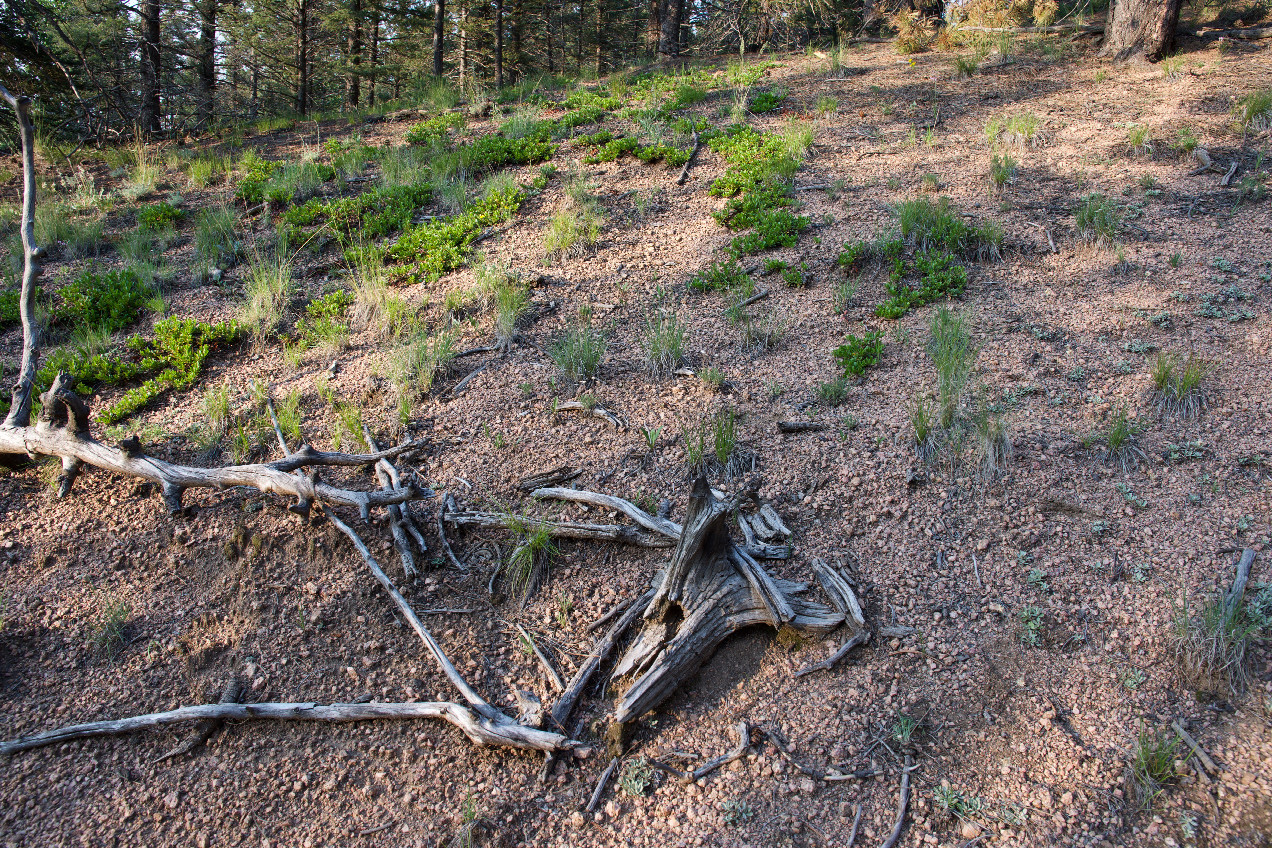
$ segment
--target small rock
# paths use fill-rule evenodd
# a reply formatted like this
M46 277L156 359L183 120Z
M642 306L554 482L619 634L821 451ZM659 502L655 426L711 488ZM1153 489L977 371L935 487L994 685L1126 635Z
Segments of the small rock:
M968 840L977 838L981 833L981 828L975 823L971 821L964 821L961 828L961 835L963 839Z
M582 827L585 823L585 818L582 813L578 811L574 811L571 815L569 819L570 824L575 827Z

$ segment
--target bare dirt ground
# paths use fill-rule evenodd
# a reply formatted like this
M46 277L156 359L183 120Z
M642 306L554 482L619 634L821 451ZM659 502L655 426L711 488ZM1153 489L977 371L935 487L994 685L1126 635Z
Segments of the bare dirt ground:
M796 534L794 557L771 565L774 575L807 581L811 557L827 558L855 576L871 627L913 627L908 637L876 637L832 671L794 679L793 673L836 647L746 632L727 644L693 684L638 723L630 756L682 766L730 750L739 719L780 733L801 766L876 774L831 782L800 772L767 741L734 764L691 786L655 770L646 796L611 787L595 816L580 814L607 759L604 750L559 765L542 785L539 756L475 748L447 724L229 725L197 753L156 763L184 730L71 743L13 756L0 776L0 842L13 846L444 845L475 815L475 840L503 846L845 845L860 804L859 845L881 844L896 819L901 752L892 732L901 715L923 720L914 740L913 798L900 845L1198 845L1272 844L1272 652L1256 644L1247 691L1196 695L1181 680L1171 641L1175 605L1226 589L1240 547L1258 550L1252 581L1270 580L1272 212L1170 149L1179 129L1190 127L1222 168L1235 158L1249 172L1270 138L1233 130L1232 99L1272 84L1267 49L1184 52L1183 73L1096 64L1087 46L1057 41L1019 47L1014 61L956 81L948 54L897 57L886 44L859 46L849 61L865 73L831 80L823 56L781 56L764 83L790 87L786 109L752 121L775 130L792 112L808 114L818 131L797 185L843 182L840 192L800 191L815 228L777 257L809 264L811 287L761 280L783 332L772 350L743 351L720 294L692 294L683 285L732 237L709 216L722 202L706 192L726 164L705 150L682 188L673 169L634 162L579 167L596 187L607 217L596 254L541 267L543 223L563 194L555 181L482 249L544 279L533 296L550 310L452 400L448 389L484 361L467 359L414 413L408 430L427 441L414 463L423 479L472 506L522 509L521 477L566 463L583 468L579 487L672 503L672 517L683 516L688 494L681 429L722 407L734 408L757 470L720 485L770 501ZM36 468L0 478L0 735L10 738L66 724L204 703L238 669L254 701L450 700L447 684L330 523L304 528L272 497L191 491L192 517L170 518L152 487L90 471L67 500L54 500ZM923 347L933 306L892 322L874 317L885 279L868 274L846 313L833 308L834 260L843 245L895 227L891 205L926 191L926 173L962 213L1001 221L1008 243L1002 262L974 265L960 305L972 314L979 391L1007 407L1015 454L999 480L981 485L964 465L917 463L908 438L910 399L936 382ZM564 542L541 592L524 609L486 597L497 534L455 538L472 571L433 570L402 589L416 609L474 609L424 618L470 683L511 712L514 685L552 699L536 661L518 646L516 623L549 648L567 677L592 647L591 621L646 588L668 553ZM611 340L594 394L630 421L628 430L548 409L561 388L545 349L586 303ZM314 353L292 369L275 346L245 347L211 362L201 385L229 384L243 405L252 379L303 391L306 435L321 448L331 440L316 382L331 359ZM1211 779L1187 764L1147 811L1136 803L1126 767L1138 733L1166 728L1179 718L1222 770ZM385 349L368 333L355 335L330 385L380 432L396 433L396 402L382 386ZM1205 383L1208 408L1194 420L1155 416L1148 398L1152 349L1198 354L1218 366ZM691 367L719 367L728 382L720 392L695 377L649 378L640 367L643 320L656 307L687 321ZM985 121L1024 110L1040 117L1040 143L1019 153L1019 176L997 196L989 191ZM814 388L837 374L831 350L862 327L887 330L884 356L836 409L814 403ZM140 415L158 456L201 462L185 431L201 418L197 393L175 394ZM1078 198L1098 190L1131 209L1120 251L1083 245L1073 230ZM167 296L175 314L228 318L240 302L232 284L200 287L182 274ZM1084 443L1124 404L1139 422L1143 457L1123 467ZM471 284L468 270L402 290L430 323L441 323L444 294ZM101 609L122 600L130 608L122 651L108 659L91 644ZM1206 296L1238 285L1252 319L1232 321L1196 315ZM248 141L276 157L318 140L311 123L290 134ZM313 293L342 268L334 253L307 261L302 284ZM410 123L388 121L359 129L369 144L398 141ZM461 323L461 348L489 342L489 316ZM1021 609L1042 610L1039 647L1023 644ZM780 436L774 422L802 418L830 425L819 432ZM939 809L938 787L964 793L964 820ZM1129 124L1152 128L1152 154L1129 151ZM363 533L401 579L382 524ZM594 690L579 714L600 721L610 700ZM539 515L578 517L578 507L525 505ZM624 192L659 194L643 215ZM1199 456L1172 462L1168 446L1188 443ZM107 232L130 226L130 210L117 206ZM11 328L0 352L12 361L21 341ZM812 117L821 97L837 98L835 114ZM216 190L186 193L187 204L214 203ZM662 428L652 451L636 428ZM346 474L351 485L376 487L369 474ZM46 283L81 266L52 264ZM712 116L726 90L696 108ZM355 131L327 125L321 139Z

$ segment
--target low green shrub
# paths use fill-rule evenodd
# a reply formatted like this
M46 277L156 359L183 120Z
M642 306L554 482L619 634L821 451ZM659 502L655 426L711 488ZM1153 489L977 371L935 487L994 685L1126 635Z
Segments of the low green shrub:
M881 357L883 350L882 331L868 331L861 337L851 334L846 336L845 343L834 350L833 355L842 368L845 377L860 376Z
M184 216L185 211L165 201L146 206L138 212L138 227L145 232L159 232L174 229Z
M145 311L146 304L155 293L132 268L99 273L90 268L57 291L61 303L54 309L54 321L67 326L88 327L114 332L124 328L135 322Z
M406 133L405 139L408 143L417 145L429 144L447 137L451 129L458 129L464 126L465 118L463 114L458 112L435 116L415 124Z

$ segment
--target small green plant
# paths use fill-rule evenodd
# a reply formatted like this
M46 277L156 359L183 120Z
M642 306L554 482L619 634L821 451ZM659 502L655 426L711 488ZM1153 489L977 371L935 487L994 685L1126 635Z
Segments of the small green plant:
M1130 126L1127 133L1127 143L1131 154L1135 156L1143 156L1152 155L1154 150L1152 137L1150 128L1145 125L1137 125Z
M1102 430L1093 437L1093 441L1102 442L1105 447L1105 461L1118 460L1124 468L1138 457L1143 459L1146 454L1138 447L1137 436L1139 425L1130 417L1126 405L1120 405Z
M1130 769L1142 808L1150 809L1154 801L1166 785L1175 780L1174 762L1181 742L1179 735L1162 731L1149 731L1141 727L1131 751Z
M725 823L731 826L738 826L753 817L754 811L747 801L740 799L728 799L722 803L722 810Z
M508 526L518 540L504 567L512 595L519 598L524 604L542 583L552 559L560 552L552 538L550 525L524 516L509 516L506 520Z
M979 69L980 59L979 55L971 55L969 56L960 56L955 58L955 70L957 78L972 78Z
M904 713L900 713L891 728L891 737L898 745L909 746L914 742L916 735L921 727L921 720L915 718Z
M939 808L957 818L964 819L982 814L984 808L984 803L982 799L976 796L970 796L961 791L942 784L937 786L933 791L934 799Z
M549 356L567 378L576 382L594 378L597 374L608 343L604 335L590 325L590 313L581 314L580 320L553 344L549 351Z
M662 432L662 428L654 427L640 427L639 431L646 445L647 449L651 452L655 450Z
M211 267L227 268L236 261L241 249L235 233L237 217L233 209L223 206L206 209L197 216L195 226L195 246L198 256Z
M354 295L342 289L338 289L328 294L313 300L307 305L305 314L297 323L296 328L299 342L304 347L319 347L329 352L336 352L348 347L349 327L345 319L349 308L355 301Z
M972 342L966 313L955 313L941 306L933 316L930 325L930 335L926 350L937 372L938 401L937 421L941 429L950 429L960 417L967 388L978 351Z
M860 283L859 277L849 276L835 283L832 290L832 294L835 311L839 313L844 313L853 305Z
M815 395L818 402L826 406L835 407L842 405L848 399L848 376L840 376L830 381L817 384Z
M175 229L176 225L184 218L184 211L165 201L147 206L140 210L137 217L139 227L142 231L154 233Z
M1000 192L1009 183L1015 180L1018 165L1015 159L1008 155L1001 155L994 153L991 158L989 180L995 192Z
M1178 356L1162 352L1156 357L1151 372L1153 387L1153 402L1159 412L1188 418L1195 417L1205 406L1206 400L1200 384L1214 368L1213 364L1192 355L1182 361Z
M977 415L973 422L973 437L979 472L982 480L989 481L997 477L1004 469L1011 456L1012 450L1010 431L1004 417L985 410Z
M1200 145L1200 141L1194 130L1190 127L1183 127L1177 130L1175 141L1171 145L1174 150L1182 156L1191 156L1197 149Z
M456 357L455 336L449 332L444 331L431 335L419 331L396 350L392 356L389 369L396 384L406 397L430 391L435 381L448 373Z
M1147 680L1147 676L1143 669L1132 667L1121 672L1118 677L1119 681L1123 688L1129 691L1137 691Z
M1020 638L1022 643L1030 647L1040 647L1042 643L1042 630L1044 622L1044 615L1042 610L1036 606L1028 605L1021 609L1020 613L1021 631Z
M1029 570L1026 575L1026 581L1033 587L1045 593L1049 591L1049 587L1046 581L1047 576L1046 572L1039 568L1035 567Z
M1041 140L1039 133L1040 122L1037 116L1030 112L1026 112L1006 117L996 117L987 122L985 132L987 140L992 147L1022 151L1027 148L1037 146Z
M557 597L556 622L559 628L563 630L568 628L571 615L574 609L573 601L567 596L562 595Z
M923 462L928 462L936 455L938 447L938 432L931 408L925 395L918 394L911 405L909 417L912 431L913 445L917 459Z
M109 660L113 660L124 646L126 629L131 610L127 603L121 600L112 600L104 604L99 615L91 626L89 641L90 647Z
M816 106L816 112L819 117L826 117L835 114L838 109L838 100L830 95L825 95L818 98Z
M870 367L877 363L882 355L884 345L882 339L883 331L868 331L862 336L847 334L844 344L834 350L833 356L842 368L845 377L854 377L861 376Z
M714 391L718 391L724 383L725 378L723 372L712 365L702 369L699 376L703 383Z
M642 346L647 370L652 374L659 377L669 375L682 365L684 357L684 346L687 334L687 327L673 314L664 313L646 320L645 332Z
M113 270L99 273L90 268L59 290L60 304L54 311L54 320L62 325L91 328L109 333L123 329L138 320L144 312L147 303L154 295L153 289L145 283L134 269Z
M653 768L643 756L627 760L622 770L619 782L620 787L625 794L631 797L643 797L651 786L653 777Z
M1187 596L1175 612L1174 633L1175 650L1186 685L1197 691L1217 692L1226 689L1235 694L1245 690L1249 679L1247 657L1251 640L1272 631L1272 591L1264 585L1258 593L1241 601L1222 595L1211 599L1195 612L1189 608Z
M1092 193L1083 198L1082 202L1075 214L1075 222L1079 237L1090 243L1107 246L1112 244L1122 229L1124 211L1114 202L1100 193Z
M1250 93L1239 99L1234 107L1237 119L1240 124L1244 129L1257 132L1272 128L1272 88L1264 88Z
M245 283L245 293L246 301L240 312L240 321L244 328L254 336L258 343L277 330L282 320L284 311L292 287L293 259L283 244L270 254L253 253L248 262Z

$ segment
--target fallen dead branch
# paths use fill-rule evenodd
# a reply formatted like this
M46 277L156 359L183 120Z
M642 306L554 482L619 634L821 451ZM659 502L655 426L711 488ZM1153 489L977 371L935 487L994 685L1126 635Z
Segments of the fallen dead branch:
M664 537L645 533L629 526L592 524L576 522L543 521L536 525L545 529L554 538L567 538L583 540L620 542L644 547L655 548L671 547L674 543ZM515 530L521 525L522 519L516 515L475 511L462 511L452 512L448 509L444 514L444 521L452 526Z
M1198 761L1208 774L1213 775L1217 774L1219 770L1218 766L1201 747L1194 737L1185 729L1179 719L1172 720L1172 726L1184 742L1196 756Z
M541 750L562 750L578 746L559 734L519 726L515 735L505 726L480 717L472 710L453 702L381 703L351 703L324 705L304 703L207 704L116 720L80 724L0 743L0 754L10 754L77 739L126 734L171 725L205 720L226 721L268 720L345 722L384 719L441 719L459 728L474 742L481 745L513 745L521 748Z
M701 145L700 136L696 127L693 132L694 143L689 155L675 183L682 186L687 182L689 171L695 160Z
M516 628L521 636L527 641L549 680L558 693L565 689L565 685L561 677L536 642L522 626L518 624Z
M608 765L602 773L591 795L585 810L589 814L594 812L599 805L600 800L611 777L619 762L619 757L613 757Z
M740 721L735 727L739 740L738 745L728 753L713 759L692 772L692 780L699 780L719 768L743 757L750 748L750 738L749 727L745 721Z
M454 497L448 493L442 498L437 517L437 530L443 550L451 564L459 571L467 571L467 567L457 558L445 535L444 524L449 510L456 508Z
M910 772L914 767L911 755L907 754L904 761L900 790L900 798L898 806L898 814L896 822L890 836L880 848L892 848L897 844L904 825L910 794Z
M585 415L605 421L611 424L617 429L626 429L627 423L621 416L599 405L588 405L578 401L567 401L554 407L554 413L573 411L583 412Z

